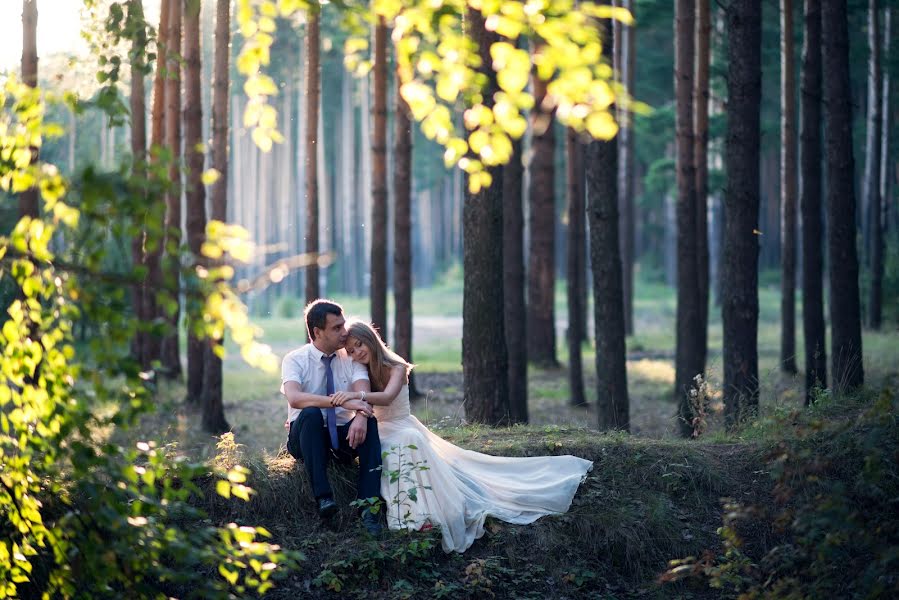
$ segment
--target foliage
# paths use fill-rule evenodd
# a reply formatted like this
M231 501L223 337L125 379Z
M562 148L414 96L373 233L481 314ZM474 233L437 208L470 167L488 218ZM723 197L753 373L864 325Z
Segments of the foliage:
M473 193L492 183L486 167L504 164L511 157L512 139L521 138L528 124L523 114L534 106L534 96L526 89L533 70L549 84L544 109L554 110L559 122L599 139L612 139L618 130L610 109L613 103L627 110L641 108L613 78L612 68L603 60L599 19L617 19L629 24L633 20L629 12L620 8L562 0L539 2L460 0L440 2L381 0L374 2L370 12L356 15L371 22L382 19L393 31L401 93L426 136L445 147L444 161L469 173L469 187ZM304 1L240 0L236 18L246 42L238 60L238 70L248 77L244 89L249 99L243 123L253 129L253 140L264 150L283 139L277 129L276 112L267 99L277 93L277 84L261 70L269 65L277 17L288 17L301 10L320 10L318 3ZM472 13L485 20L486 29L503 37L489 47L500 90L491 100L483 96L488 79L481 71L483 58L463 23ZM368 40L363 36L348 39L345 48L347 67L363 75L369 69ZM465 132L458 132L453 113L462 107ZM519 39L532 41L533 53L517 47Z
M143 183L116 176L99 176L90 169L68 184L53 165L33 160L44 139L62 133L58 126L44 122L45 104L40 92L9 79L0 90L0 189L12 194L37 186L46 218L23 218L0 241L0 275L14 290L2 329L0 404L0 597L32 596L57 597L165 597L181 593L196 597L224 597L269 589L279 564L290 566L297 556L263 540L270 535L264 529L233 524L214 526L194 504L201 490L194 482L210 473L208 467L191 463L148 441L127 449L110 441L112 431L130 426L153 406L147 381L153 378L127 357L127 342L137 325L125 309L125 292L143 276L110 259L103 240L136 234L139 199L131 191ZM271 366L274 357L256 342L244 308L227 285L231 266L209 271L185 264L193 279L188 294L204 299L196 304L204 336L220 339L226 326L254 364ZM219 223L209 224L206 255L238 258L246 253L245 232ZM249 499L242 469L215 472L218 492ZM99 327L90 343L76 350L74 332L87 319ZM159 290L161 298L177 296L178 290ZM155 229L146 230L152 243Z
M782 428L794 434L776 445L769 458L768 467L775 481L772 506L726 504L723 525L719 530L725 552L706 551L701 557L675 561L661 579L671 581L692 576L707 580L710 585L745 598L815 598L820 597L863 598L894 597L899 591L899 526L890 507L899 495L899 424L896 417L899 404L888 389L883 391L877 400L862 410L857 417L825 422L829 404L852 401L823 395L804 419L797 411L783 418ZM766 544L763 552L753 552L743 543L749 523L761 520L769 524L780 537L775 544Z

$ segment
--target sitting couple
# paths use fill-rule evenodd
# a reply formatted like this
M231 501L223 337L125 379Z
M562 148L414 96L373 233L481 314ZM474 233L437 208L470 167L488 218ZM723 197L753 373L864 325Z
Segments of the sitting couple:
M304 315L310 342L283 358L281 391L287 398L289 431L287 449L296 459L304 462L321 518L328 519L338 511L327 476L328 458L359 458L358 499L381 496L386 502L387 525L392 529L440 527L444 551L464 552L483 533L486 516L517 524L529 524L542 516L566 512L593 462L572 456L526 457L500 457L464 450L431 433L410 411L408 377L413 366L389 349L370 325L357 320L346 323L341 306L326 300L317 300L307 305ZM373 536L382 530L377 515L363 509L361 522Z

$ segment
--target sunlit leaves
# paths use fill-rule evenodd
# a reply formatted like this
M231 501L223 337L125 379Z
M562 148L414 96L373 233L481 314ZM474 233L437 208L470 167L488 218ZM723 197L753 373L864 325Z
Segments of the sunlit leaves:
M422 133L445 147L444 159L448 165L457 165L469 174L470 191L475 192L491 182L483 169L509 161L513 139L521 138L527 127L526 113L535 103L527 85L534 74L549 83L542 108L565 125L600 139L611 139L618 131L610 108L613 103L625 110L642 108L631 100L619 84L612 85L613 73L603 56L599 19L614 19L632 25L632 15L623 8L569 0L442 0L375 0L363 21L383 18L391 26L401 93L416 121L422 122ZM267 62L271 41L258 33L264 21L264 4L241 0L237 21L250 34L237 64L240 71L252 78ZM481 71L481 58L474 43L464 30L464 15L470 10L481 12L487 29L504 38L490 46L490 67L496 74L500 91L487 101L483 96L487 79ZM369 44L364 34L349 37L344 48L345 66L358 75L366 75L371 64ZM244 123L261 131L252 137L262 149L270 148L275 127L260 123L261 106L271 93L249 94L248 117ZM475 110L477 119L465 118L463 131L453 115ZM485 111L493 112L490 121L484 118Z

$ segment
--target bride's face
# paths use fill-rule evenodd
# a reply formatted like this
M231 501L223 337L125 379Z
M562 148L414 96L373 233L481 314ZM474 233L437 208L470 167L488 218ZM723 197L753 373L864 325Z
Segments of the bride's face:
M368 349L359 339L352 337L348 337L345 346L348 356L357 362L364 365L368 365L370 361L370 353Z

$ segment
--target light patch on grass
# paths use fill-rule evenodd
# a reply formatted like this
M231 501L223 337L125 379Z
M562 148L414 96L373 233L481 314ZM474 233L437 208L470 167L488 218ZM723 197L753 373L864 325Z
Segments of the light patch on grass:
M653 383L673 385L675 380L675 370L671 362L667 360L645 359L628 361L627 365L628 377L631 378L641 379Z

